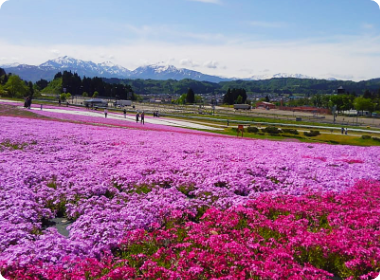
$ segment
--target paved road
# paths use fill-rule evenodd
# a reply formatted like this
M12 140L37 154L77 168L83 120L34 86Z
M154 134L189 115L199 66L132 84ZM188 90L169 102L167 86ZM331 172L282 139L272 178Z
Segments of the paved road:
M188 121L169 119L165 118L161 118L145 117L145 123L155 124L169 126L188 128L199 129L204 130L219 131L223 130L222 128L212 127L214 126L205 125ZM104 114L103 111L81 110L71 110L73 109L68 110L57 108L51 109L53 108L43 108L43 111L58 113L75 115L96 117L100 118L104 118ZM135 122L135 115L128 114L125 119L123 114L109 112L106 118L120 120L130 122ZM39 111L41 108L32 107L31 110Z

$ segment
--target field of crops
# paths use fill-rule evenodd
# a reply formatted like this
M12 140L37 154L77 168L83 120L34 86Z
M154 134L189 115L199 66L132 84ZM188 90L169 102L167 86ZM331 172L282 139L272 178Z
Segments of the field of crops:
M134 124L121 128L91 125L92 118L75 116L69 122L0 116L0 270L9 279L277 279L329 279L333 276L343 279L374 279L380 270L380 148L255 140L220 136L155 125L140 127ZM49 221L57 216L70 221L69 236L61 235Z

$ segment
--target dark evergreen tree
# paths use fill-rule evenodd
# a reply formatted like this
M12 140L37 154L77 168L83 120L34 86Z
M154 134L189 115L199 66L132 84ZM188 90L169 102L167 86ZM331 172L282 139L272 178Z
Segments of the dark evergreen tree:
M28 89L29 87L28 93L28 97L29 95L32 100L34 93L33 83L29 81L28 84Z
M195 103L195 96L194 92L190 87L187 92L186 99L186 103L190 103L191 104Z
M62 77L62 73L60 72L59 72L54 76L54 80L57 79L61 78Z
M0 68L0 77L6 75L6 73L4 69L2 68Z
M233 100L230 88L229 88L223 98L223 103L226 104L232 104L233 102Z
M372 93L367 89L364 93L363 97L366 99L372 99L373 97Z
M42 90L48 86L49 82L47 80L41 79L40 80L36 82L37 87L38 85L39 90Z
M223 103L231 105L237 103L237 102L241 103L245 103L247 99L247 97L246 90L242 88L237 88L239 89L234 88L231 90L232 89L228 89L226 94L225 94L223 99ZM239 97L240 95L240 99Z

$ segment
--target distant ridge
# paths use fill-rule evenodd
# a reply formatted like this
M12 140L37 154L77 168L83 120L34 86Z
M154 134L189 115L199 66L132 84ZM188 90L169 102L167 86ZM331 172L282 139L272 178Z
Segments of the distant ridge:
M14 63L1 66L8 73L12 73L18 75L25 80L35 82L41 79L52 80L57 73L61 71L71 71L77 73L81 76L92 77L127 79L142 79L165 80L171 79L176 80L190 79L198 81L204 81L218 83L224 81L241 80L250 81L267 80L275 78L317 79L316 78L301 74L292 74L282 73L263 75L255 75L248 78L226 78L218 76L207 75L196 71L183 68L178 68L172 65L158 64L147 65L139 67L132 71L122 66L114 64L110 61L99 63L95 63L91 61L86 61L65 56L49 60L37 66L31 65ZM332 77L325 80L335 81L336 79Z
M159 80L176 79L174 80L191 79L201 81L217 82L231 80L216 76L206 75L199 72L182 68L180 69L170 65L161 65L157 64L139 67L132 71L122 66L116 65L109 61L101 63L95 63L91 61L85 61L66 56L50 60L49 60L37 66L23 64L17 65L4 65L4 68L7 73L12 73L18 75L25 80L35 82L41 79L52 80L57 72L64 71L71 71L77 73L81 76L94 77L128 79L154 79Z

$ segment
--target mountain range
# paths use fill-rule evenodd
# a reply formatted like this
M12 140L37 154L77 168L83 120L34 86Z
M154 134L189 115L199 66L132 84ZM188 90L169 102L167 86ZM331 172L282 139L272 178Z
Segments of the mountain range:
M208 75L195 71L183 68L177 68L171 65L166 65L156 64L139 67L132 71L122 66L116 65L109 61L101 63L96 63L89 61L85 61L66 56L50 60L36 66L23 64L16 65L14 64L0 66L8 73L12 73L20 76L23 80L35 82L41 79L52 80L57 72L68 71L76 72L79 76L108 78L131 79L143 79L166 80L170 79L177 80L190 79L198 81L218 82L225 81L237 80L237 79ZM261 80L275 78L293 77L294 78L312 78L301 74L288 74L280 73L280 74L261 76L253 76L245 80Z

